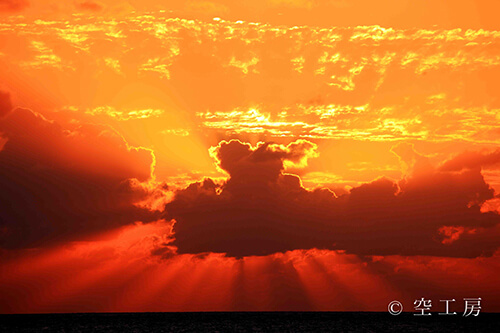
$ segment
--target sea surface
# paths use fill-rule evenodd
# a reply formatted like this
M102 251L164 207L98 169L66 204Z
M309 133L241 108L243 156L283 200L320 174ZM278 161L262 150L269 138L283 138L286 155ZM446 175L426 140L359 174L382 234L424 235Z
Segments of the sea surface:
M446 316L440 316L436 314L426 317L417 317L410 313L403 313L398 316L393 316L388 313L362 312L189 312L187 313L95 313L73 314L40 314L0 315L0 332L7 332L405 332L499 332L500 314L480 313L478 317Z

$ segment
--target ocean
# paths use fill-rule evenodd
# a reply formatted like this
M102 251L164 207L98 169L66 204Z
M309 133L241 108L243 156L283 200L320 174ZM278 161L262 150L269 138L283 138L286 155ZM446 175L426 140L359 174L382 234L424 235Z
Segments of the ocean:
M432 316L424 317L417 317L410 313L403 313L398 316L393 316L388 313L364 312L185 312L181 313L93 313L71 314L28 314L0 315L0 332L19 332L203 332L493 332L498 331L500 314L480 313L478 317L446 316L439 316L434 312Z

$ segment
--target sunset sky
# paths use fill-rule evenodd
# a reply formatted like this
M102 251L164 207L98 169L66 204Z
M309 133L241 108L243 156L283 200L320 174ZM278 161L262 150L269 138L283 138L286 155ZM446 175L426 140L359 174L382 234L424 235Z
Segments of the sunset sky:
M433 311L445 311L440 299L456 299L452 310L464 313L463 297L481 297L483 312L500 312L500 77L500 2L493 0L274 0L234 1L104 0L100 1L0 0L0 313L162 311L254 311L295 310L386 311L389 301L400 300L407 311L414 311L413 300L424 297L433 301Z

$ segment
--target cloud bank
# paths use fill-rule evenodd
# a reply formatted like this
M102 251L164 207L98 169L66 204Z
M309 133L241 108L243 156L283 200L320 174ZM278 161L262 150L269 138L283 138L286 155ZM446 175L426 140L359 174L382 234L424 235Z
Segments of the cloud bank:
M263 255L299 249L334 249L362 255L423 255L461 257L491 256L499 245L499 230L500 216L495 212L481 212L481 205L494 197L494 191L485 181L479 169L468 169L460 171L443 171L431 167L424 157L413 151L411 146L395 147L412 173L399 182L381 178L354 188L347 194L338 197L329 190L319 188L311 191L304 188L298 176L284 172L286 163L315 156L315 145L302 139L287 146L265 143L254 146L235 140L229 142L223 141L211 150L220 168L229 174L228 180L221 184L209 179L191 185L177 193L173 201L166 206L168 217L176 220L174 244L180 253L218 252L237 257Z
M71 129L66 129L38 113L28 109L16 108L8 113L11 104L8 93L1 93L0 98L0 132L6 140L0 155L0 247L9 249L20 248L46 247L60 242L84 239L89 235L115 228L138 221L149 222L155 220L157 214L143 205L136 205L148 198L149 192L138 184L151 178L152 152L145 149L130 147L125 140L110 128L105 126L84 124L78 124Z

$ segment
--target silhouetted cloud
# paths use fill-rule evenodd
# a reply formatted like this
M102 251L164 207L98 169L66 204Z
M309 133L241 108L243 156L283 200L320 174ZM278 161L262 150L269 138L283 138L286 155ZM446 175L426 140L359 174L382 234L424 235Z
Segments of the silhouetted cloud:
M13 106L12 105L10 95L8 92L0 91L0 118L6 115L7 115L8 112L10 112Z
M58 242L83 239L89 235L139 221L147 222L155 220L158 214L148 209L148 205L140 203L148 199L150 192L137 184L150 178L152 156L151 152L145 149L130 147L123 138L105 126L81 124L72 129L65 129L53 121L48 120L40 114L27 109L17 108L0 120L0 131L7 140L0 154L0 234L0 247L7 248L36 247L48 246ZM10 106L3 93L0 104Z
M173 243L180 253L218 252L237 257L268 254L298 249L316 248L345 250L349 253L372 255L427 255L461 257L474 257L482 255L492 255L499 245L499 230L500 216L494 212L481 213L480 208L485 201L494 197L494 192L484 180L479 170L466 170L462 172L448 172L436 170L428 165L424 168L408 167L415 172L398 182L383 178L362 185L339 197L327 189L317 189L310 191L302 187L299 177L284 172L284 164L292 160L296 161L315 155L315 145L302 140L286 146L265 143L254 146L233 140L229 142L223 141L211 151L220 167L229 174L228 180L220 185L210 179L195 183L176 193L174 200L166 206L168 217L177 220L174 229L176 239ZM424 157L413 151L411 146L399 146L393 150L402 154L402 161L410 157L421 165L426 165Z
M494 168L500 164L500 149L496 149L492 151L469 151L459 154L453 158L445 162L440 168L441 170L448 171L459 171L465 169L471 169L484 167L485 168Z

